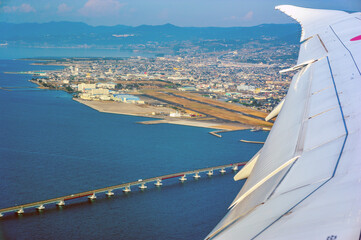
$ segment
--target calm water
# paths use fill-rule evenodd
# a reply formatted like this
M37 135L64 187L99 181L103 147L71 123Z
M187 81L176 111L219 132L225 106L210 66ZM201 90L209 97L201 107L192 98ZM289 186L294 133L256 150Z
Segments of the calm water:
M23 58L46 57L123 57L138 56L140 55L146 57L154 57L154 54L146 53L138 53L130 51L125 51L117 49L106 49L84 48L43 48L9 47L0 47L0 59L16 59Z
M260 145L240 143L239 139L264 141L267 136L266 132L239 131L222 134L224 138L218 138L208 134L210 129L164 124L154 125L143 125L135 123L147 118L100 113L72 100L70 95L61 91L37 90L32 83L26 81L32 76L26 75L4 74L3 71L16 71L48 69L57 67L34 66L25 61L0 60L0 87L21 87L10 91L0 90L0 194L0 208L89 190L135 180L188 170L248 160L258 151ZM127 195L117 190L115 196L109 199L99 195L96 201L92 203L83 200L60 209L52 208L40 213L32 211L21 216L9 215L0 220L0 239L174 239L203 239L225 214L227 208L244 183L234 182L231 173L224 176L215 176L208 180L204 175L199 181L191 180L182 185L176 181L165 184L160 190L151 186L144 192L135 191Z

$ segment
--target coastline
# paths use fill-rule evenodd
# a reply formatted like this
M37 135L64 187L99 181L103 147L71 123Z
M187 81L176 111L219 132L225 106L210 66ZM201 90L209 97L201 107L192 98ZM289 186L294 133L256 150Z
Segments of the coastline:
M165 123L171 124L206 128L220 131L225 132L231 131L246 130L248 129L253 130L257 130L270 131L270 128L260 125L251 125L243 123L236 122L222 121L222 119L214 120L200 118L196 119L192 118L185 118L187 117L180 118L170 117L170 113L175 111L174 109L166 107L161 107L139 104L126 103L120 102L96 100L85 100L77 98L72 98L73 100L85 105L99 112L144 117L157 119L158 120L153 120L138 122L139 124L143 124L147 125ZM53 89L51 88L42 86L38 82L31 80L27 80L37 85L41 89ZM55 89L58 90L62 90L67 92L66 89ZM22 74L17 72L14 72L14 74ZM212 134L213 136L215 132L213 130ZM27 74L29 73L22 73Z
M267 131L271 129L263 126L251 125L234 122L229 122L216 120L214 121L207 119L174 118L169 116L170 112L174 112L174 109L165 107L160 107L145 105L141 105L129 103L116 102L112 101L92 100L85 100L77 98L72 98L73 100L78 102L100 112L106 113L127 115L151 118L158 120L151 120L139 122L137 123L146 125L166 123L171 124L205 128L217 130L222 130L225 132L230 131L234 131L252 129ZM38 88L43 89L52 89L40 85L36 81L28 80L31 82L38 85ZM64 88L60 90L66 91Z
M254 127L243 124L234 123L218 122L188 119L184 118L172 118L164 115L156 114L151 113L166 113L174 110L169 108L159 107L151 107L138 105L127 103L114 102L104 101L88 101L80 99L74 98L72 99L91 108L100 112L126 115L153 118L158 120L151 120L139 122L137 123L148 125L165 123L179 125L198 127L220 130L233 131L251 129Z

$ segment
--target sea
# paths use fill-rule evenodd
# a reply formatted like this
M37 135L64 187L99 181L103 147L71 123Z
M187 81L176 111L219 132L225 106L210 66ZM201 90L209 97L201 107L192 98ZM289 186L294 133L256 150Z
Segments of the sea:
M32 62L10 58L0 60L0 208L42 200L167 174L249 160L262 147L257 144L241 143L240 139L264 141L269 133L263 131L253 132L247 130L222 133L222 139L208 134L212 129L167 124L143 125L136 122L151 120L147 118L98 112L73 100L71 94L62 91L37 89L35 84L28 81L33 76L21 74L7 74L3 72L61 69L59 66L49 66L31 65ZM86 199L75 200L62 208L50 207L39 213L34 210L26 210L23 215L8 214L0 219L0 239L136 239L159 240L166 239L183 240L204 239L227 212L228 207L245 182L243 181L234 182L234 173L229 171L223 175L217 173L210 178L203 174L198 181L189 176L187 182L181 183L176 179L168 181L159 189L148 183L148 189L141 191L135 188L130 194L125 194L120 190L116 190L113 197L109 198L98 193L96 201L91 202ZM34 57L53 56L33 53L25 56L20 54L14 57Z

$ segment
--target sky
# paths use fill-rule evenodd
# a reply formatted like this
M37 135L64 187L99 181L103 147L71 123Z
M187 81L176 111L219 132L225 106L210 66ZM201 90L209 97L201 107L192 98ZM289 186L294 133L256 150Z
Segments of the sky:
M330 9L352 11L361 11L361 0L244 0L0 0L0 22L24 23L31 22L36 22L40 23L54 21L64 21L83 22L95 26L102 25L111 26L120 24L121 25L136 26L144 24L151 25L159 25L170 23L179 26L191 26L200 27L213 26L220 27L243 26L252 26L267 23L289 23L294 21L278 11L274 10L275 5L289 4L304 7Z

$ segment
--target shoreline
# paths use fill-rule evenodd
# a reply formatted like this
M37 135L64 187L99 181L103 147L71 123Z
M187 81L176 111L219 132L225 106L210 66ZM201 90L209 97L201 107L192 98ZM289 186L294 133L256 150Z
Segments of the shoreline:
M175 110L170 108L164 107L158 107L146 105L141 105L129 103L116 102L112 101L92 100L85 100L73 97L72 100L76 101L99 112L107 113L152 118L158 120L150 120L138 122L136 123L148 125L164 123L187 126L207 128L216 130L217 131L212 131L211 135L217 136L217 132L227 132L232 131L245 130L249 129L252 130L256 129L266 131L270 131L270 128L262 126L255 125L251 125L240 123L235 123L223 121L211 121L204 119L175 118L168 115ZM39 89L52 89L40 85L36 82L31 80L27 80L37 85ZM63 89L53 89L56 90L61 90L66 91Z
M251 129L255 127L242 124L221 122L217 122L197 120L191 120L183 118L174 118L156 115L152 115L149 111L156 110L168 110L163 108L151 107L147 111L139 112L140 108L145 109L145 107L141 107L130 103L123 103L103 101L89 101L73 98L73 100L100 112L108 113L144 117L156 119L157 120L149 120L138 122L136 123L148 125L165 123L178 125L207 128L219 130L232 131Z

